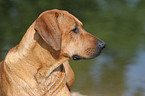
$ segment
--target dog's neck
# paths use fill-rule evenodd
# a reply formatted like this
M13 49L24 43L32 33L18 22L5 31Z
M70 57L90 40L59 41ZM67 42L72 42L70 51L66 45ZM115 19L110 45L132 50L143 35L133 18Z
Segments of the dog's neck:
M36 31L35 33L34 26L34 22L30 27L25 34L25 35L22 39L19 45L10 50L7 56L5 57L7 58L5 61L6 66L9 67L10 70L9 70L11 74L15 74L20 78L25 81L32 89L37 87L33 85L35 85L39 83L41 84L42 80L44 80L43 84L46 80L51 73L55 70L64 62L68 60L68 59L64 57L60 57L57 59L54 58L50 53L48 49L49 49L48 47L42 39ZM18 68L20 69L18 71L16 68L17 66L22 66ZM48 86L46 85L44 83L43 86ZM13 59L10 58L12 57Z
M69 59L62 56L60 56L60 57L56 59L53 55L56 55L54 54L52 55L49 50L49 48L45 42L44 42L40 36L35 30L34 28L35 22L34 22L27 31L23 37L21 41L18 46L15 47L10 50L6 58L9 58L8 60L11 62L15 62L19 60L19 59L19 57L23 59L31 64L37 68L35 69L37 69L43 66L51 67L56 63L62 63L68 60ZM10 58L8 57L12 57L10 56L15 56L12 58L18 59L18 60L13 60ZM23 62L22 60L21 62Z

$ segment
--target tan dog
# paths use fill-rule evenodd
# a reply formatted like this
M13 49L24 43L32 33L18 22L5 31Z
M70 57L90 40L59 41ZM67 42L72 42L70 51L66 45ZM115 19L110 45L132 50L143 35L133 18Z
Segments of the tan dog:
M29 28L22 39L20 43L9 51L5 59L1 62L0 67L1 70L0 75L1 76L0 81L0 96L71 96L69 91L74 81L74 74L68 62L69 59L77 60L82 59L90 59L95 57L99 55L101 51L105 46L105 43L94 36L86 32L82 27L82 23L75 17L66 11L56 10L47 11L43 12Z

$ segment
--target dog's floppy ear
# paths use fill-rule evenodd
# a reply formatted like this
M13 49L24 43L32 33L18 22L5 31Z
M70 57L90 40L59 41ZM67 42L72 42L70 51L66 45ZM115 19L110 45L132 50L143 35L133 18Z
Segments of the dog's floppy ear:
M55 50L58 51L60 51L61 45L61 32L59 28L58 21L57 19L59 15L57 12L53 12L52 11L48 12L42 13L42 15L40 15L36 21L35 27L34 27L35 29L39 34L44 41L51 47Z

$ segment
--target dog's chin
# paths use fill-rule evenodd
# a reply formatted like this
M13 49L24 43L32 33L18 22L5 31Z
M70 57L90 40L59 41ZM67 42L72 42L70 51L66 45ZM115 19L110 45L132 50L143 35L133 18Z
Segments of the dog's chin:
M79 60L83 59L84 60L88 60L93 59L100 55L101 51L96 53L95 53L92 55L88 57L82 57L84 56L76 55L76 54L72 56L72 59L76 61Z

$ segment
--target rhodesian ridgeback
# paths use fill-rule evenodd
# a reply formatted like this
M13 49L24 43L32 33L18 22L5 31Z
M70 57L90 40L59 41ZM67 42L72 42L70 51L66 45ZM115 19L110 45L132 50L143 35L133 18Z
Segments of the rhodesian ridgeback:
M69 59L77 60L82 59L90 59L94 58L100 54L101 50L105 47L105 43L101 40L85 31L82 27L83 25L78 19L66 11L59 10L55 9L56 10L49 10L42 13L33 23L28 29L21 41L18 45L10 50L3 61L1 62L0 67L0 96L71 96L70 90L74 81L74 73L71 68L68 62Z

